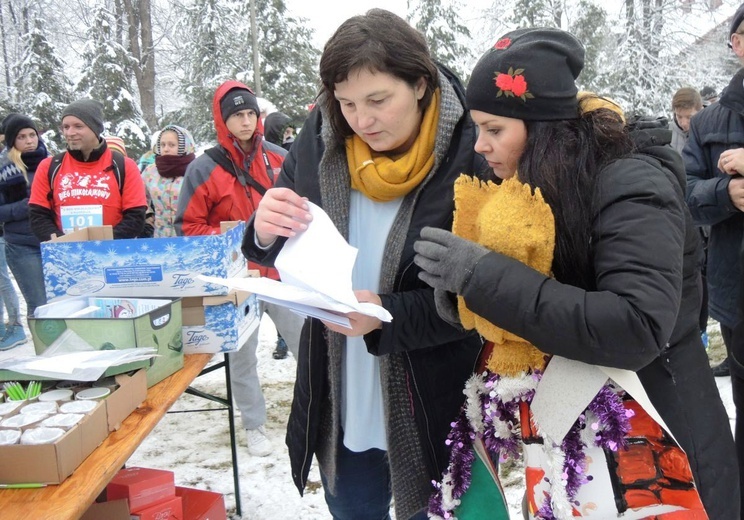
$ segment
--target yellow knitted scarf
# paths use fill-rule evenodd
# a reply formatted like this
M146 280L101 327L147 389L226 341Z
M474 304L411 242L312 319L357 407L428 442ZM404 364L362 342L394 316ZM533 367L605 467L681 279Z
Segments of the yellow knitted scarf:
M373 152L359 136L354 135L346 139L346 155L351 178L351 186L373 201L386 202L408 194L424 180L434 164L434 147L439 118L440 92L437 88L430 103L423 116L418 136L410 149L403 155L395 159Z
M453 233L478 243L489 249L518 260L546 275L550 274L555 244L555 224L551 209L544 200L538 188L533 195L530 186L524 184L515 176L497 185L492 182L483 182L462 174L455 183L455 210ZM462 325L467 329L476 329L484 337L495 344L486 365L490 371L503 375L516 376L529 370L544 369L547 357L527 341L494 325L468 309L462 297L458 297L458 308Z

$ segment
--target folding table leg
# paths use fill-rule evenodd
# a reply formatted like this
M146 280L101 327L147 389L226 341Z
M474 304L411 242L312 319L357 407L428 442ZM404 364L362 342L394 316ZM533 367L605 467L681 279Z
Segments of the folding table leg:
M229 354L225 353L224 358L227 402L229 421L229 425L233 473L234 479L234 485L237 515L242 518L242 513L240 489L237 453L236 442L236 435L234 419L234 407L232 395L229 358Z

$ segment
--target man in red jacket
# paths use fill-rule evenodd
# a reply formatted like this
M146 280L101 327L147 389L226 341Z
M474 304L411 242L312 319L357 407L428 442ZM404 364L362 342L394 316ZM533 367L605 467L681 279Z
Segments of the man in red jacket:
M286 152L283 148L265 141L257 98L248 87L238 81L228 81L217 87L212 106L218 146L208 149L187 167L181 190L175 223L177 233L183 235L219 234L221 221L248 221L267 189L272 187L279 174ZM265 456L271 452L272 446L264 431L266 416L265 402L258 379L256 351L258 344L258 330L239 351L230 356L233 395L241 413L241 418L247 433L249 454ZM267 312L291 350L296 355L302 319L287 309L262 302L262 310ZM260 270L262 276L278 279L278 273L273 269L268 269L251 263L248 268Z

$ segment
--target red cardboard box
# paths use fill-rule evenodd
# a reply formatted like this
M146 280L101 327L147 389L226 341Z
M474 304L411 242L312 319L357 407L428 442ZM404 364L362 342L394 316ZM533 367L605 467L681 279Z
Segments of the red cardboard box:
M183 516L182 501L181 497L175 496L169 499L136 511L131 510L131 520L183 520Z
M176 487L176 495L182 499L183 511L183 520L226 520L226 511L223 494L198 489L182 487Z
M171 498L175 496L175 489L173 472L155 469L135 467L121 469L106 487L108 501L126 498L129 502L130 511L134 512Z

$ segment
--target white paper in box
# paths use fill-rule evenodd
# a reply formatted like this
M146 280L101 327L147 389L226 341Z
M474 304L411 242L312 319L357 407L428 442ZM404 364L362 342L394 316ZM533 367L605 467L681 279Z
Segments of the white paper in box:
M41 244L41 248L46 294L49 299L65 295L142 296L177 297L227 294L229 288L198 280L197 275L206 274L221 277L239 277L246 271L246 261L240 250L246 223L241 222L219 235L113 240L109 226L85 228Z

